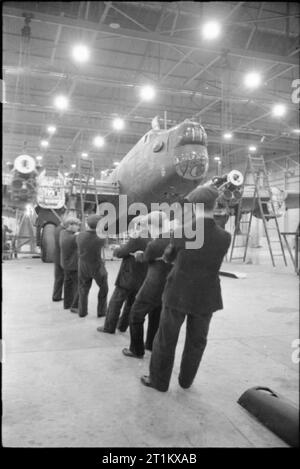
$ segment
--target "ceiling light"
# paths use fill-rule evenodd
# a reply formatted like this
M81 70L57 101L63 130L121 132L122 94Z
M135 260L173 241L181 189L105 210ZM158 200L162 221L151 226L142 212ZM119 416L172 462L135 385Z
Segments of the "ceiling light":
M232 134L233 133L227 132L223 134L224 139L229 140L232 138Z
M293 128L293 133L300 134L300 129L298 128L294 129Z
M155 90L151 85L147 85L143 87L142 87L140 92L140 96L142 100L147 101L149 101L153 99L155 95Z
M72 169L76 168L76 164L71 164L71 168L74 168Z
M84 152L82 153L81 154L82 158L87 158L88 157L88 153Z
M48 126L47 129L48 133L53 134L56 132L56 127L52 125Z
M49 142L46 140L42 140L40 143L41 147L46 148L49 146Z
M277 104L273 106L272 113L274 117L282 117L286 112L286 106L282 104Z
M218 156L215 156L214 159L215 161L219 161L222 159Z
M110 27L113 29L117 29L120 28L120 24L118 23L110 23L109 26Z
M256 152L257 149L256 146L252 145L250 146L249 147L249 151L252 152Z
M113 128L116 130L123 130L125 125L125 123L123 119L119 118L115 118L113 122Z
M54 102L55 107L60 110L64 110L68 108L69 102L67 97L63 95L59 95L55 97Z
M204 39L208 39L209 40L217 38L220 35L221 31L221 27L219 23L215 21L210 21L203 25L202 30L202 35Z
M43 156L39 155L37 156L36 157L37 160L42 160L43 158Z
M81 63L83 63L89 60L90 56L90 51L88 47L83 44L78 44L74 46L72 50L72 56L75 61Z
M247 74L244 79L244 85L249 88L256 88L261 84L262 78L260 74L256 72L251 72Z
M103 146L105 143L104 138L101 136L96 136L93 141L94 145L99 148Z
M115 166L117 166L121 163L117 161L112 164Z

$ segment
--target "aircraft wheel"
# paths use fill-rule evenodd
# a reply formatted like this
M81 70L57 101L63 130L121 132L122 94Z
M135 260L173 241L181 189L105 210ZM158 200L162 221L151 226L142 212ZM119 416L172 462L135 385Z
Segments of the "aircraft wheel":
M42 233L41 244L41 257L42 261L46 263L50 263L54 261L55 245L55 240L54 235L55 229L55 225L51 223L49 223L44 226Z

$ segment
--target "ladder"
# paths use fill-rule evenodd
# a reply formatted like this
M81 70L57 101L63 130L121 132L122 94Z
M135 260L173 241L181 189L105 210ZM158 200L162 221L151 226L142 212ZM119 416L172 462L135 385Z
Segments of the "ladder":
M249 154L246 169L244 175L244 192L247 187L247 195L253 197L253 201L250 215L247 220L242 220L243 208L243 197L241 198L238 206L237 221L234 232L230 256L230 260L242 259L245 263L249 243L250 233L253 214L257 210L263 222L264 229L273 266L275 267L275 262L274 257L279 256L283 258L285 265L287 264L284 248L273 201L272 193L263 156L259 157L253 157ZM240 224L245 226L246 230L246 239L243 256L233 257L234 248L236 247L236 239L239 232ZM280 246L280 253L275 255L271 245L278 242ZM271 228L268 224L269 220L274 220L276 226ZM273 231L276 236L274 240L269 233ZM252 176L252 181L249 183L249 176ZM266 203L268 203L268 207L266 211Z
M80 158L78 162L78 170L76 173L74 172L71 183L71 194L76 195L79 189L80 207L80 217L82 224L82 229L85 229L84 208L86 203L96 206L95 207L96 214L98 210L98 204L97 189L95 172L94 163L93 159L84 159ZM92 195L94 200L87 200L87 194Z
M30 213L26 213L24 210L16 209L16 230L12 240L12 248L14 256L16 259L18 254L22 252L21 248L26 245L30 245L30 250L23 253L28 254L36 254L36 237L34 231L34 226L33 215Z

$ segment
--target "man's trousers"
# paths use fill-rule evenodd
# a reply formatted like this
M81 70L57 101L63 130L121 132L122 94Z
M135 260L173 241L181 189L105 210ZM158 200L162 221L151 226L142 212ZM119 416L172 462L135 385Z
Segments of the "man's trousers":
M64 280L64 271L60 264L54 263L54 284L52 298L53 301L57 301L62 299L62 295Z
M160 314L161 310L161 304L154 304L136 299L131 309L130 318L130 345L129 349L136 355L140 356L144 355L145 351L144 340L144 327L143 327L146 315L148 314L148 328L146 342L146 347L148 350L152 350L153 341L159 325Z
M184 320L187 316L185 344L181 360L179 379L179 384L184 388L190 387L195 377L204 351L206 346L209 326L212 316L212 312L202 311L197 314L189 314L163 305L160 321L159 328L154 340L152 354L150 364L150 379L155 387L161 391L167 391L168 389L174 362L175 352L181 326Z
M80 262L79 265L78 277L79 289L79 316L83 317L88 314L88 297L92 282L94 278L99 288L98 296L97 311L97 317L106 316L107 306L108 285L107 280L107 272L104 265L102 264L96 267L91 267L88 263Z
M120 331L121 332L125 332L127 329L129 325L130 315L132 306L135 300L135 299L137 292L136 290L132 290L134 291L129 291L129 292L124 304L121 315L118 321L117 327Z
M78 273L79 272L75 271L64 270L64 309L77 308L78 308Z
M112 333L114 333L117 327L121 332L125 332L128 326L129 322L129 318L131 307L134 302L135 298L137 292L128 290L119 286L115 286L115 288L109 302L108 309L104 326L105 331ZM121 317L120 316L121 309L124 303L124 306Z

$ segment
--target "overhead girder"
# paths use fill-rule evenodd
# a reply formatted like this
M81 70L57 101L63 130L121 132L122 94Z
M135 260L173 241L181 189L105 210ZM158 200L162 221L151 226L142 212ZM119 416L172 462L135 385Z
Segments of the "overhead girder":
M233 25L237 24L242 27L246 29L251 29L254 22L255 23L262 23L270 21L286 20L286 15L277 15L279 16L260 19L247 19L239 21L232 21L227 24L229 25ZM198 18L200 23L203 20L202 16L195 8L189 9L189 2L184 2L183 6L180 10L180 16L187 16L191 18ZM158 10L160 2L131 2L123 1L124 5L137 6L141 6L146 9L154 9ZM282 36L286 34L284 27L282 30L274 29L276 28L263 27L259 25L256 29L259 31ZM244 4L247 9L251 8L256 10L259 8L254 6L259 2L240 2L235 7L239 7ZM177 2L168 2L167 10L175 14L178 12L175 8ZM268 2L264 9L266 13L268 10ZM225 3L223 1L223 6ZM231 2L227 2L228 4ZM295 17L294 15L291 17Z
M46 79L61 80L65 79L86 83L94 84L100 86L106 86L131 89L139 88L141 83L135 83L105 78L63 73L52 69L41 69L27 68L21 69L14 65L5 65L3 69L6 75L17 75L21 73L25 75L36 76L42 77ZM246 102L250 99L254 101L262 99L265 102L272 102L276 99L278 99L278 87L277 90L277 94L275 95L265 90L257 92L254 98L249 94L235 91L234 87L233 85L232 95L228 95L227 98L234 101ZM221 99L221 95L216 93L208 92L205 90L201 91L186 89L179 89L163 87L158 87L157 90L159 93L174 94L190 96L197 96L205 98L216 98ZM282 95L285 91L280 91L281 95L281 99L286 99L287 106L290 106L290 90L285 92L286 97L284 98Z
M75 123L70 124L63 122L59 124L59 129L70 130L76 130L87 133L96 133L101 131L109 134L111 130L107 125L103 126L97 125L92 126L86 124L86 119L83 118ZM136 126L131 130L126 130L126 137L122 136L124 140L128 136L133 136L138 139L142 135L151 128L149 120L139 123L140 129ZM251 131L240 134L239 139L245 141L246 139L244 135L251 136L256 136L256 138L260 138L262 134L269 139L274 137L275 135L260 129L260 135L257 130L251 130ZM40 131L35 134L39 135L42 124L38 115L34 120L32 115L31 117L26 119L26 127L30 126L38 129ZM15 118L5 116L5 123L4 127L8 125L24 125L21 114L18 119L13 119ZM205 123L205 127L208 133L213 132L220 133L220 129L216 125ZM293 144L297 143L297 138L289 138L285 135L281 135L280 139L289 139L288 143ZM286 142L282 141L281 145L285 148L287 146ZM103 119L112 119L112 116L107 116Z
M38 119L39 126L43 126L44 116L48 115L47 119L57 120L59 125L63 127L65 122L69 128L91 128L90 122L95 122L100 123L104 120L111 120L118 115L111 111L111 104L109 98L103 98L98 100L101 111L95 111L87 109L76 110L70 109L64 112L63 121L59 116L54 108L41 103L32 104L16 103L7 102L4 107L4 120L10 119L13 120L17 117L13 114L10 118L9 110L20 113L26 113L24 116L24 123L28 122L29 116L37 113L43 115L42 119ZM167 123L168 127L175 125L181 120L188 118L193 118L198 120L200 116L205 115L204 125L208 128L213 128L216 132L221 132L218 112L210 111L210 103L195 113L193 109L181 108L173 106L167 118ZM259 128L253 129L247 121L248 114L244 110L243 114L239 113L239 125L235 130L244 129L239 133L248 134L256 134L259 138L263 135L268 135L277 136L268 120L261 123ZM130 114L131 109L128 109L128 113L123 115L126 121L130 122L132 127L138 124L146 124L150 129L151 121L156 111L151 112L151 109L147 111L148 115L139 115L136 111ZM253 123L262 119L261 115L253 119ZM297 141L297 135L290 138L291 141ZM130 128L126 128L126 133L130 132ZM215 100L211 105L217 104ZM162 109L160 112L162 119ZM124 107L124 103L121 103Z
M114 30L109 26L102 24L98 25L85 20L63 17L59 17L52 15L40 13L35 11L32 23L37 21L50 24L61 25L74 29L79 29L94 32L99 31L100 33L114 35L121 38L124 37L144 41L163 44L169 46L173 46L182 47L188 49L193 49L209 53L220 55L223 53L222 47L208 46L203 44L197 43L180 38L167 36L153 32L140 31L121 28ZM248 50L232 48L227 52L229 56L253 59L264 62L273 62L291 65L298 66L298 62L297 58ZM3 16L18 18L22 18L22 9L3 6Z
M236 137L229 143L227 145L222 138L222 135L218 135L209 132L207 127L208 139L208 144L218 144L222 143L226 146L232 146L247 145L253 141L249 135L249 139ZM293 147L293 141L290 141L288 146L287 142L277 143L267 142L260 144L260 148L267 150L280 150L288 152L296 151L297 141L295 141ZM58 142L65 150L70 145L70 141L75 137L65 137L58 135L53 136L53 141L56 146ZM106 131L110 136L108 139L108 143L104 150L100 150L100 153L105 153L107 150L107 146L111 145L116 136L115 134L111 137L111 129L104 127L96 129L104 136ZM136 137L130 140L132 145L138 141L150 128L149 126L145 126L142 133L131 131L127 136ZM36 139L35 147L38 151L38 140L40 137L40 132L32 133L28 131L26 135L29 145L31 137ZM91 132L95 134L95 130L79 129L77 133L84 130L87 132ZM24 140L24 135L19 134L20 142ZM122 143L126 143L126 136L122 136ZM90 141L90 145L92 146L92 136L86 139ZM4 135L4 145L8 143L7 139ZM14 136L15 139L18 136Z
M181 60L168 59L168 62L173 63L161 78L157 78L153 71L151 79L159 85L184 62L188 60L200 69L191 77L176 75L171 76L172 79L178 80L178 87L182 87L180 80L185 80L185 85L200 77L204 72L208 72L212 77L211 81L206 77L202 83L208 84L212 89L220 90L220 84L218 87L219 76L223 69L219 61L220 57L218 56L211 60L208 65L197 64L191 57L194 50L184 53L178 50L182 56ZM94 64L94 74L106 69L112 73L116 70L122 71L126 70L131 72L136 70L136 66L128 68L124 64L121 68L115 62L111 64ZM273 63L272 66L261 71L265 78L265 83L267 83L275 78L285 74L295 68L293 64L289 66L272 76L268 76L270 69L282 64ZM67 71L63 74L74 77L74 71L70 63L69 70L66 70L66 62L60 58L56 58L56 67L62 67ZM143 57L142 53L113 49L113 53L136 57ZM48 63L48 59L44 55L36 54L31 54L31 61L37 60L40 68L40 62L44 61ZM14 56L18 53L3 49L6 56L6 63L14 62ZM13 68L17 71L16 65L14 64L5 66L8 71ZM99 51L111 52L112 49L100 48ZM232 67L232 71L241 74L237 67ZM155 60L159 60L159 56L151 55L151 59ZM212 65L214 65L213 71L209 71ZM56 71L52 67L50 72ZM62 41L61 46L63 47L65 43ZM188 69L184 67L185 74ZM43 40L41 37L35 40ZM33 63L33 67L36 67L37 65ZM283 80L292 79L288 77ZM179 70L183 72L183 67ZM279 91L277 86L276 92ZM56 73L61 73L60 71Z

